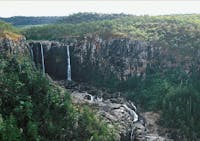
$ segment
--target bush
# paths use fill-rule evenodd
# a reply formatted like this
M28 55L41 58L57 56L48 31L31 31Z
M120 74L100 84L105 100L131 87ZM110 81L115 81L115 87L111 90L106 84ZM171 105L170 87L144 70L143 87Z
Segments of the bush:
M0 57L0 114L2 115L0 123L0 140L5 141L46 141L46 140L50 141L77 140L103 140L107 141L114 140L113 137L112 131L110 131L106 124L97 120L93 113L88 111L89 109L78 110L72 105L70 97L68 93L62 88L56 85L51 82L44 76L39 72L35 71L32 66L29 58L18 56L7 58Z
M17 123L15 117L12 115L11 115L7 118L9 119L3 120L1 116L0 118L0 140L3 141L21 141L22 137L20 129L17 127Z

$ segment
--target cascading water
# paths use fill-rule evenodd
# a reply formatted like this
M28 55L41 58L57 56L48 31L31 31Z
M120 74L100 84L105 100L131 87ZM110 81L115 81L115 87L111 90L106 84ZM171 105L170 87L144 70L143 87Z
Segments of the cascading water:
M125 109L129 112L132 117L133 115L133 124L138 121L139 118L135 111L130 108L125 104L123 105ZM134 134L134 128L132 124L132 129L130 138L131 140L129 141L134 141L134 137L135 139ZM135 105L132 103L131 102L131 106L135 107L133 108L136 109Z
M138 116L135 111L130 108L126 105L125 104L123 105L126 110L133 116L133 122L137 122L138 120Z
M31 45L30 50L31 56L33 63L34 61L34 56L33 51L33 47Z
M67 45L67 80L69 81L73 80L71 78L71 70L70 57L69 45Z
M41 48L41 54L42 64L42 68L43 76L45 74L45 70L44 59L44 55L42 43L40 43L40 48L41 46L40 50Z

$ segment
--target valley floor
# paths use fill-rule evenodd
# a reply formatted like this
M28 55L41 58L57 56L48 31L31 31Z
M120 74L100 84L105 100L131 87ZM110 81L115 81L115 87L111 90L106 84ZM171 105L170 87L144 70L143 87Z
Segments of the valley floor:
M85 84L76 84L78 83L70 84L63 81L59 81L55 83L57 83L63 86L68 89L71 93L73 103L79 105L84 105L84 104L88 105L93 108L96 113L112 127L117 127L118 136L118 140L127 141L125 140L134 141L173 141L173 139L169 139L170 134L166 133L170 130L165 129L158 125L158 121L160 116L159 113L153 112L154 111L140 113L137 109L132 102L128 101L123 98L119 96L115 96L118 94L114 94L112 98L109 93L104 90L99 89ZM132 114L133 111L136 115ZM127 110L130 109L132 110Z

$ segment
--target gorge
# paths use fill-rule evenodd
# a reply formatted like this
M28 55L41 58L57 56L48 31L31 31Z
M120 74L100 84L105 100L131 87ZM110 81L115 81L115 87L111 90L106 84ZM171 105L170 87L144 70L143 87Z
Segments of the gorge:
M72 74L73 80L79 83L81 82L88 83L95 85L95 81L98 80L104 81L113 80L125 83L132 77L137 77L143 79L151 72L159 72L164 75L167 71L167 69L171 70L175 70L178 68L184 71L184 73L189 75L195 65L195 70L199 70L199 65L198 60L194 60L200 56L199 52L194 49L183 48L179 49L165 49L153 47L153 44L149 45L147 43L125 39L118 39L104 40L99 37L92 38L85 37L83 41L74 41L70 43L70 46L67 46L67 54L66 51L65 43L54 41L39 41L44 46L46 71L51 77L57 80L65 80L67 73L67 80L69 80L69 69L71 69L69 59L69 51L71 56ZM120 124L120 120L128 122L124 125L128 129L124 131L123 123L121 123L122 129L117 129L125 135L128 134L126 138L133 140L135 139L142 140L149 140L153 139L162 140L171 140L167 138L172 135L166 130L163 137L159 136L159 133L149 133L149 131L143 124L144 121L138 121L138 115L126 105L126 100L122 104L117 100L121 96L116 96L116 92L108 94L104 92L99 92L95 90L90 94L91 88L86 89L75 86L75 88L67 85L69 84L62 83L61 85L71 89L73 98L76 102L74 103L81 103L85 101L92 105L94 104L97 109L101 109L102 105L107 106L106 110L110 106L116 109L123 109L122 115L127 112L128 117L133 120L124 119L121 117L115 117L116 115L120 115L120 110L115 116L111 113L104 113L103 116L101 110L100 114L103 118L111 120L107 123L111 123L117 119ZM34 54L38 54L37 49L38 41L32 41L28 43L35 50ZM103 101L95 101L95 96L99 97L98 93L102 93ZM117 103L107 102L108 98L118 102ZM187 54L179 54L180 51L187 52ZM89 94L82 93L84 91ZM90 102L86 100L90 98ZM116 87L120 87L121 83L120 84ZM56 68L54 72L52 70ZM130 107L131 103L128 104ZM118 105L118 107L114 106ZM67 62L66 58L67 55Z
M121 81L126 81L132 77L136 76L145 78L147 72L154 72L165 73L168 69L172 70L178 68L183 70L186 74L190 74L192 69L199 70L200 68L197 58L200 56L200 50L189 48L177 48L173 49L161 48L157 47L154 45L143 42L126 39L118 39L104 40L98 37L98 39L91 39L86 37L83 41L78 41L82 44L76 43L77 41L72 42L70 46L67 46L67 54L63 43L55 41L42 41L38 42L36 41L28 43L33 47L34 54L39 54L37 47L40 42L43 47L45 54L47 73L56 79L60 79L64 80L67 73L67 79L71 80L70 73L71 75L71 68L69 54L69 50L71 51L72 73L72 77L77 81L91 81L96 78L104 80L115 79ZM67 56L67 61L66 61L64 56ZM40 62L38 59L34 62ZM66 68L67 72L63 69ZM43 66L42 64L39 65Z
M46 25L25 27L17 30L8 24L0 21L0 135L0 140L7 141L9 137L16 141L40 141L88 141L187 141L191 140L198 141L200 128L199 114L200 92L200 72L200 43L200 20L199 15L177 15L155 16L137 16L118 14L120 15L102 15L87 13L78 14L70 17L65 17L56 23ZM2 26L6 29L1 30Z

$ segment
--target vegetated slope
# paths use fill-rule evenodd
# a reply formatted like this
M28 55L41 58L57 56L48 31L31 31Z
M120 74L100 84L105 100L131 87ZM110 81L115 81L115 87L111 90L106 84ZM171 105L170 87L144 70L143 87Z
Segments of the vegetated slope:
M61 23L66 23L75 24L83 22L99 21L102 20L110 20L126 16L128 16L129 15L121 14L114 14L110 15L106 14L88 13L79 13L75 14L67 16L47 16L35 17L17 16L6 18L0 17L0 20L4 21L18 27L21 27L31 25L42 25L46 24Z
M44 17L46 16L42 17L30 17L20 16L16 16L14 17L6 18L0 17L0 20L10 23L15 26L35 25L48 24L55 23L63 18L64 17Z
M0 21L0 31L1 33L6 31L16 33L17 31L11 24L3 22L4 21Z
M120 14L106 14L90 13L76 13L78 14L73 14L62 18L62 19L58 21L58 23L62 23L75 24L85 22L99 21L104 20L111 20L124 17L127 17L128 15L122 13Z
M84 36L88 36L97 35L105 40L114 39L127 39L145 42L150 46L163 49L163 53L167 52L164 57L173 58L173 56L169 56L170 52L177 57L185 54L191 59L189 52L184 52L191 48L199 57L200 39L200 15L194 14L191 15L177 15L155 16L127 16L114 19L94 21L85 20L85 22L74 24L53 24L41 27L32 27L23 31L24 35L29 39L33 39L40 40L40 39L55 40L64 37L71 37L79 39L81 41L85 41ZM104 81L100 81L99 85L103 85L106 87L123 91L128 98L141 105L144 109L149 110L162 111L162 118L161 122L164 126L177 128L179 129L179 133L191 139L198 140L200 134L199 109L198 109L200 101L200 88L199 90L200 79L199 61L198 56L188 63L192 68L190 72L186 72L183 68L179 67L183 64L176 64L177 67L172 68L158 68L153 70L147 65L147 72L145 78L136 76L131 78L126 81L119 82L115 79L110 79L109 83L105 83ZM160 58L160 60L156 60L158 64L161 60L167 58ZM177 61L172 59L171 64ZM162 54L161 53L158 49L158 54ZM163 70L162 73L157 70ZM98 83L98 80L94 81Z
M110 141L114 140L114 136L112 130L104 123L99 120L89 108L82 106L81 107L72 105L70 97L66 90L56 85L51 81L49 80L37 70L33 67L33 63L30 58L28 49L21 35L19 35L21 38L16 39L11 36L0 36L0 52L1 50L0 59L0 140L3 141L49 141L74 140L79 141L92 139L97 141L100 140ZM1 23L0 26L2 31L0 34L4 34L7 30L14 29L5 23Z
M18 30L14 28L11 24L0 21L0 38L6 38L14 40L18 40L23 36L20 35Z
M27 39L46 39L53 40L58 39L62 37L82 37L88 34L95 34L99 35L103 38L108 39L109 37L118 38L129 38L134 40L153 41L162 47L192 47L194 48L199 46L199 40L197 40L200 35L200 15L173 15L171 16L127 16L120 18L108 20L104 20L88 22L83 22L75 24L52 24L40 27L32 27L24 30L23 32ZM74 16L72 14L71 18Z

